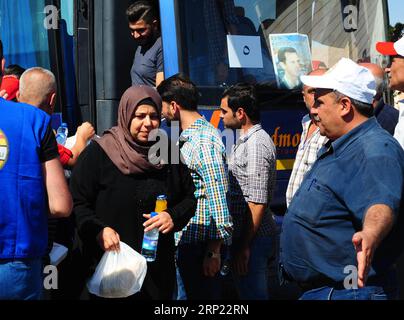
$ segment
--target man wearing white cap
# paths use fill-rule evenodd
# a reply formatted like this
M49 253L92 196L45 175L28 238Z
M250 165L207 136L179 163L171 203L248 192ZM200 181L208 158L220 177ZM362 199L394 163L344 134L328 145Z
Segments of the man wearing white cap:
M403 219L399 214L403 192L404 172L404 152L395 139L379 125L374 117L372 104L376 86L374 78L370 71L348 59L343 58L335 66L322 76L302 76L301 80L305 85L316 88L314 105L312 114L322 134L331 140L319 152L317 160L305 177L288 208L282 227L280 256L282 276L287 280L296 281L304 291L302 299L363 300L396 298L397 283L394 265L404 246L404 230Z
M399 40L395 42L380 42L376 44L376 48L381 54L390 56L392 57L391 66L388 68L386 68L386 72L388 72L390 77L390 87L392 90L396 90L404 92L404 37ZM404 102L402 100L400 110L399 121L396 127L395 131L394 136L399 142L404 149Z

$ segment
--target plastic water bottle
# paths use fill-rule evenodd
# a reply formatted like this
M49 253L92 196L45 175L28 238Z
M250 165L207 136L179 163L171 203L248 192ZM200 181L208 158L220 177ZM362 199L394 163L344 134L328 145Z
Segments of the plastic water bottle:
M156 257L157 247L158 243L159 233L158 227L144 233L142 248L141 253L146 259L147 262L151 262L155 261ZM151 212L151 218L155 217L159 213L155 212Z
M67 139L68 133L68 128L66 123L62 123L60 127L57 129L56 138L57 143L61 145L65 145Z

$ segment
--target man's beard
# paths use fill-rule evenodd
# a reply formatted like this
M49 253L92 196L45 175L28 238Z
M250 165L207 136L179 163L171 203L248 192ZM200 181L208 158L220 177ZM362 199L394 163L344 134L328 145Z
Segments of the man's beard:
M140 39L136 40L136 44L139 46L144 47L148 47L152 45L155 42L156 38L155 33L153 32L147 37Z

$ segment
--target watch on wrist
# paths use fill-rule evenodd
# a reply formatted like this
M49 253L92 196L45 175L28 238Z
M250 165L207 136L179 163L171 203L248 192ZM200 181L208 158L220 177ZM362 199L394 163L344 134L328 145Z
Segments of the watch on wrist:
M220 253L216 253L211 251L209 251L206 253L206 257L209 258L219 258L221 257Z

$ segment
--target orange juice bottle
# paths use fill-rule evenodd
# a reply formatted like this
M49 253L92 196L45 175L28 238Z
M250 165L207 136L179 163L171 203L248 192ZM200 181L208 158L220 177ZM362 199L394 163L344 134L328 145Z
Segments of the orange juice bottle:
M166 210L167 208L167 196L163 195L161 195L157 197L156 201L155 212L159 213Z

